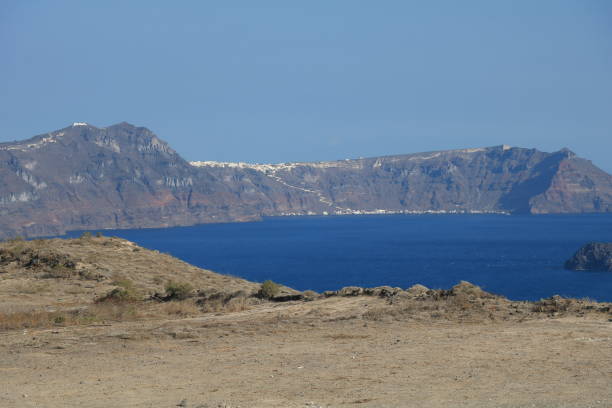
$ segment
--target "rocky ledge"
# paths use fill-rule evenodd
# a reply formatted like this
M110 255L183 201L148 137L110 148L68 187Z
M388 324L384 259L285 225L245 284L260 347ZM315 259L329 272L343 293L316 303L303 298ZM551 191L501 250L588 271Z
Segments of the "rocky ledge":
M585 245L576 252L565 264L565 269L576 270L605 271L612 271L612 243L607 243L593 242Z

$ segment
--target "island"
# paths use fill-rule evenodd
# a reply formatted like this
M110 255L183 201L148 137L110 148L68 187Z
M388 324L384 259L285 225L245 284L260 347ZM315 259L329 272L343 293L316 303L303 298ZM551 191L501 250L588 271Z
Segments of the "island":
M570 259L565 262L565 268L571 270L605 271L612 271L612 243L593 242L585 245L578 250Z

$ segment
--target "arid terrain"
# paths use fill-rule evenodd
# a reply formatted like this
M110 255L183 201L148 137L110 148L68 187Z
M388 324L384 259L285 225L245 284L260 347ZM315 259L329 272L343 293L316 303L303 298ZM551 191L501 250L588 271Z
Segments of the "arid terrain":
M298 293L284 287L262 285L196 268L168 255L150 251L122 239L86 236L71 240L10 241L0 244L0 407L491 407L612 407L612 304L554 297L537 302L516 302L490 294L465 281L448 290L433 290L417 285L411 288L350 288L322 294Z

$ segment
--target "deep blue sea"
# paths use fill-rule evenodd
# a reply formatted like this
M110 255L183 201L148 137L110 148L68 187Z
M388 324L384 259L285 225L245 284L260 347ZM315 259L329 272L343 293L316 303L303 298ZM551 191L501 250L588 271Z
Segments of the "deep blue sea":
M257 281L270 279L300 290L333 290L349 285L368 286L390 285L405 288L418 282L432 288L448 288L462 280L470 281L489 291L515 299L535 300L556 294L575 297L588 297L602 301L612 301L612 272L565 271L562 265L580 246L589 241L612 241L612 215L593 215L406 215L291 217L268 218L261 222L216 224L160 229L124 230L106 230L103 235L123 237L148 248L168 253L200 267ZM72 232L69 236L78 236L81 232Z

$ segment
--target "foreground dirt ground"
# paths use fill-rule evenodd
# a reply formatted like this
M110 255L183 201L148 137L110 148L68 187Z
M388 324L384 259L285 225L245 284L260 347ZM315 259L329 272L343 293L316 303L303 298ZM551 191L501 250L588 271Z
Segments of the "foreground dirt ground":
M370 319L362 312L386 305L383 299L360 296L356 297L333 297L310 302L267 303L242 311L173 320L150 320L103 325L17 330L0 333L0 407L433 407L612 407L612 324L607 316L568 316L526 320L464 322L440 320L424 321L385 318Z

